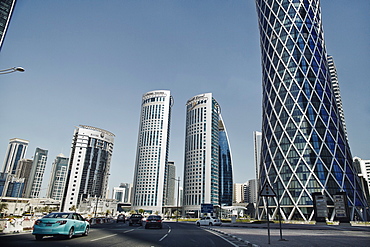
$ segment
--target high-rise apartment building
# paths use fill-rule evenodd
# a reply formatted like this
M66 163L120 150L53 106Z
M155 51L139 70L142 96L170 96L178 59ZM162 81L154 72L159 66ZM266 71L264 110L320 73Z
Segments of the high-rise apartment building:
M351 219L357 218L363 219L362 213L367 205L357 177L354 173L351 154L338 108L331 80L321 21L321 11L318 0L305 1L299 0L286 0L278 1L256 0L262 56L263 99L262 112L262 150L260 174L260 185L267 181L275 188L280 200L281 212L284 219L295 219L312 220L314 216L312 192L322 192L328 200L329 219L334 220L335 212L333 205L335 194L344 191L347 196ZM259 218L266 214L265 205L265 200L259 200L260 211ZM270 215L277 215L276 198L269 200L274 212Z
M47 197L52 199L61 201L63 196L67 174L69 158L64 156L62 153L57 156L56 157L52 165L52 169L49 183Z
M233 185L233 203L244 203L245 199L245 189L246 183L242 184L243 183L236 183L234 184Z
M165 203L165 198L167 194L168 174L167 164L168 164L169 141L171 110L174 102L169 90L157 90L143 94L142 99L140 121L135 168L134 173L132 208L134 210L144 209L149 211L162 213L162 208Z
M233 179L232 158L231 151L227 132L221 114L219 116L219 205L224 206L232 206L233 198Z
M249 181L244 184L244 202L247 203L256 203L257 201L257 197L258 197L256 189L256 183L257 179L256 179L247 180Z
M184 172L183 202L184 214L191 214L200 215L201 204L208 204L219 205L219 123L220 107L216 100L213 98L212 93L205 93L193 97L186 102L186 124L185 147Z
M42 183L46 165L47 159L48 150L40 149L42 148L36 148L30 173L26 187L25 186L24 196L30 198L39 198Z
M82 200L92 198L101 198L105 200L108 186L108 179L115 135L108 131L94 127L85 125L81 125L75 129L73 137L67 174L66 184L63 195L62 206L63 211L68 211L72 208L78 208Z
M6 32L10 22L11 17L15 4L16 0L0 0L0 49L1 51L2 44L5 37Z

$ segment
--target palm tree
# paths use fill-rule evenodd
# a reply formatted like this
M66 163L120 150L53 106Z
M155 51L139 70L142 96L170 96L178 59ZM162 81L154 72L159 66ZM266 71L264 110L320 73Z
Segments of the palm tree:
M144 214L145 210L143 209L139 209L139 213L142 214Z
M71 208L68 209L75 212L76 212L76 206L74 205L73 204Z

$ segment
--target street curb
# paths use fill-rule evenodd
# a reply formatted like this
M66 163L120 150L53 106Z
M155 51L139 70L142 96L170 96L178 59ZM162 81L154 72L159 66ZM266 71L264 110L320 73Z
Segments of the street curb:
M231 234L223 232L223 231L213 228L207 227L203 227L205 228L212 231L217 232L222 234L233 238L239 241L244 243L245 244L249 247L260 247L259 245L255 244L253 244L250 242L241 238Z

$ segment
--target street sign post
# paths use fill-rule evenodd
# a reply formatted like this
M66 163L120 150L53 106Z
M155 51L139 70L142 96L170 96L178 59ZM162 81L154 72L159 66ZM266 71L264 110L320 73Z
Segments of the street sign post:
M269 215L269 210L268 201L269 201L268 197L272 197L276 197L276 194L272 187L268 182L267 180L266 180L260 192L260 196L262 196L267 197L266 200L266 208L267 206L266 213L267 218L268 234L268 244L270 244L270 232Z

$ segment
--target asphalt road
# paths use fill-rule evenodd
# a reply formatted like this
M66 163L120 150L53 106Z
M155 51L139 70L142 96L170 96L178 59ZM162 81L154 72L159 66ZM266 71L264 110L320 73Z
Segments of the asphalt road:
M30 233L6 234L0 235L0 240L1 246L7 247L16 246L51 246L55 247L60 246L77 246L102 247L107 246L158 247L164 246L187 247L216 247L220 246L225 247L238 246L238 241L232 238L204 228L198 227L194 224L179 223L173 222L164 222L163 229L145 229L144 226L129 226L128 223L110 223L92 226L90 232L89 236L76 236L69 240L61 238L47 237L40 241L36 241L34 236Z

